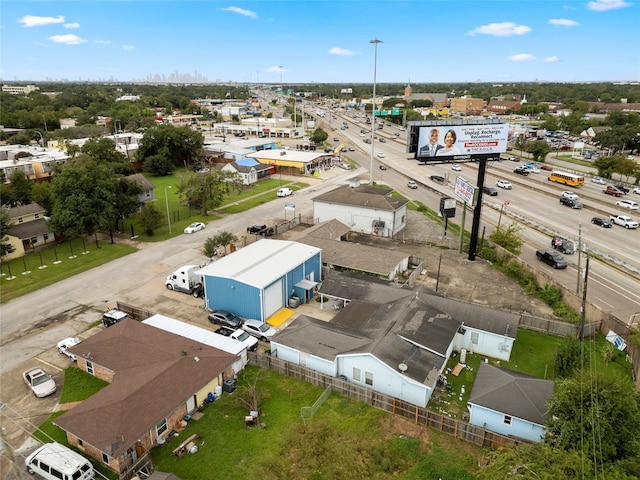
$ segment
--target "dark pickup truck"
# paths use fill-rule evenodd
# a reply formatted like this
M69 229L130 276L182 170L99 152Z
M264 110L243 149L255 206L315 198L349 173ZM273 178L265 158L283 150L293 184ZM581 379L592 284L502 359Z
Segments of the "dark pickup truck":
M270 236L274 235L274 228L272 227L268 227L265 225L254 225L247 227L247 233L249 234L253 234L266 236Z

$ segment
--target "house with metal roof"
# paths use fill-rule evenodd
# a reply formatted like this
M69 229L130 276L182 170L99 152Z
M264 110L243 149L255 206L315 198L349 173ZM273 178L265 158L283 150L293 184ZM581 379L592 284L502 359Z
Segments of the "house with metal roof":
M470 415L470 423L507 436L522 438L532 441L540 441L545 433L547 404L554 390L554 382L517 372L504 369L481 362L468 403L468 408Z
M215 389L222 386L225 380L233 375L232 366L236 360L236 356L192 339L129 319L125 319L78 343L70 349L77 357L77 367L84 371L110 383L110 384L55 419L54 424L65 431L70 445L84 452L117 472L122 473L131 468L139 457L153 447L164 443L172 431L179 429L185 415L194 412Z
M321 249L298 242L267 239L262 239L223 257L201 269L197 273L203 277L206 307L210 309L228 310L242 317L266 321L281 309L288 306L291 299L305 303L313 299L316 287L321 278Z
M350 230L386 237L392 237L406 227L408 200L392 197L393 189L365 184L360 184L360 178L354 177L348 184L340 186L328 192L319 195L313 198L314 211L313 215L320 223L334 218L349 226Z

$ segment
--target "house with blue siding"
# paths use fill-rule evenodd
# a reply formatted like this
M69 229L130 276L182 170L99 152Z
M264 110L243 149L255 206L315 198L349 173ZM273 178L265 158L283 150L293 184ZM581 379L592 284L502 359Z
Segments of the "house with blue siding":
M222 258L202 268L198 272L204 279L205 302L207 308L230 311L242 317L257 319L265 322L281 309L288 306L292 298L305 304L314 298L316 288L321 278L321 249L293 241L261 239Z
M481 363L473 387L468 404L470 416L469 420L471 424L482 427L503 435L521 438L536 442L541 440L545 433L547 403L553 393L554 387L554 381L537 378L521 373L504 369L485 363Z

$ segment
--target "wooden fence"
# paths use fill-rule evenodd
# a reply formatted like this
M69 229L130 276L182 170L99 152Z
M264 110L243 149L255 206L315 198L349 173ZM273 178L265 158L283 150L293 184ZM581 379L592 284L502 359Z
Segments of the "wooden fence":
M448 417L442 414L375 391L336 377L329 376L303 366L294 364L287 361L264 354L249 352L248 360L250 364L263 368L325 388L329 388L333 391L351 399L365 403L378 409L407 419L419 425L428 427L483 447L499 448L530 442L523 439L504 436L470 424L464 421Z

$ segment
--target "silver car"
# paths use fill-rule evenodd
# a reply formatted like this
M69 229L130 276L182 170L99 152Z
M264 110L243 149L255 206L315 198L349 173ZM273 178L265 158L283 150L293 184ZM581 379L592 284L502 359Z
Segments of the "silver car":
M34 368L23 372L22 376L25 382L31 389L33 393L36 397L41 398L48 396L56 392L56 385L51 376L39 368Z
M266 342L270 342L272 337L277 333L277 330L270 326L266 323L258 320L252 319L247 319L242 327L245 331L261 340Z

